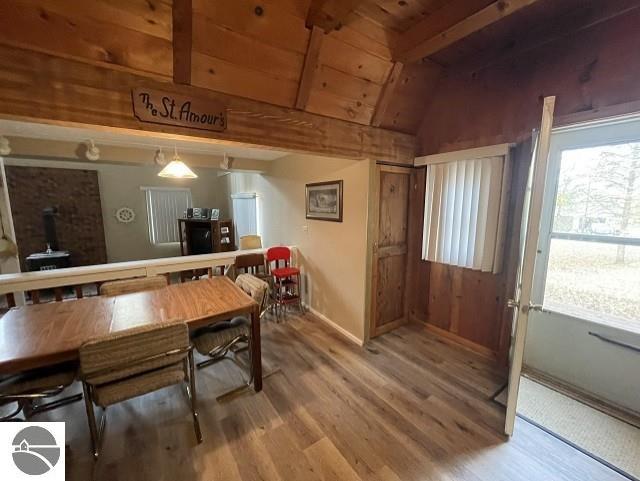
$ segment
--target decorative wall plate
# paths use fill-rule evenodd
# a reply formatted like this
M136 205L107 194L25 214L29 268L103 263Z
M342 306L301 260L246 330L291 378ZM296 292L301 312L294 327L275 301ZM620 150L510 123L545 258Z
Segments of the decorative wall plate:
M135 218L135 214L134 210L128 207L122 207L117 210L115 215L117 220L122 223L128 223L132 222Z

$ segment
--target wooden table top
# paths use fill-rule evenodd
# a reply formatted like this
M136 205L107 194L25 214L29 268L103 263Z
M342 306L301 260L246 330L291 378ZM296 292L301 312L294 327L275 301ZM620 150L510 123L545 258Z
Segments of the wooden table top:
M0 374L12 373L73 359L77 359L79 347L87 340L114 332L146 324L184 320L193 329L214 322L228 319L236 315L247 314L257 309L257 304L228 278L220 276L186 283L170 285L161 289L109 297L98 296L68 301L24 306L11 309L0 320Z

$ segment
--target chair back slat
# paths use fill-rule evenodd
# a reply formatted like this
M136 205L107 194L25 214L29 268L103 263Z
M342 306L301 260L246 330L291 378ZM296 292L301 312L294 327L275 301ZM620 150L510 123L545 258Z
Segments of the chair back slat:
M158 289L167 286L167 280L165 276L159 275L155 276L127 279L105 282L100 287L100 295L108 296L112 296L142 291Z
M249 274L241 274L236 279L236 285L253 298L257 302L260 307L260 313L262 313L266 308L269 290L269 284L253 275Z
M260 273L261 267L264 272L266 267L265 263L265 259L263 254L244 254L236 257L235 262L235 268L242 273L247 273L256 274Z
M116 381L181 362L187 357L190 344L188 328L185 323L174 323L170 324L151 324L113 333L105 337L90 341L81 346L79 353L81 377L90 384L96 385Z

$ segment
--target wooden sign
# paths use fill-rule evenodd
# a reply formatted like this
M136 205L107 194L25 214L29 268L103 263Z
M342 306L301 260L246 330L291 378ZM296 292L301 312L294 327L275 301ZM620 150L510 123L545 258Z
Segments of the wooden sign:
M216 101L200 98L196 99L185 96L144 88L134 88L131 93L134 116L141 122L169 125L213 131L225 131L227 124L226 107Z

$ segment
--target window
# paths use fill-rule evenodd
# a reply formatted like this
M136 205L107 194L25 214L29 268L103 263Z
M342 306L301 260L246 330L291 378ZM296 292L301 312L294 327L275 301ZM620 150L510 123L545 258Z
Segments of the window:
M233 216L236 232L236 238L239 242L240 237L248 235L258 235L258 212L257 197L256 193L240 193L231 195L232 199Z
M556 196L549 240L549 255L544 294L544 306L550 309L601 322L623 321L619 325L640 330L640 232L640 142L624 143L562 150L560 154Z
M431 163L427 165L423 244L423 259L435 262L495 273L501 271L502 257L502 241L504 236L507 181L504 179L508 171L505 167L506 150L504 155ZM462 151L458 156L466 155Z
M147 214L148 220L149 238L152 244L162 244L179 242L179 237L177 219L185 216L186 209L192 206L192 198L190 189L176 188L142 187L146 195Z

